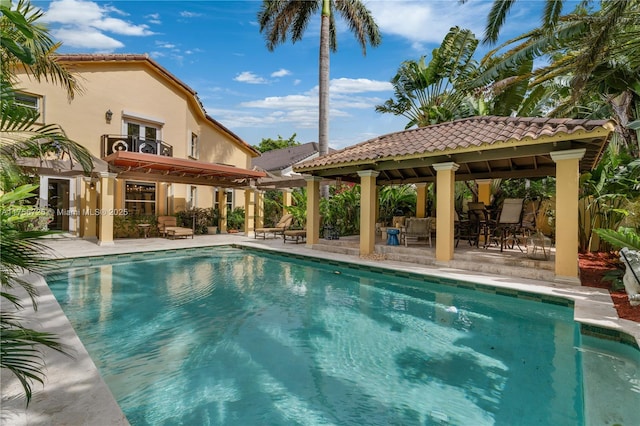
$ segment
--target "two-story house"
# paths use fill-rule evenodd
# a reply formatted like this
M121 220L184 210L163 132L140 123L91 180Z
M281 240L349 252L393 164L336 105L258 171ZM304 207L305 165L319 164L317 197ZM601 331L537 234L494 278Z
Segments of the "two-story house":
M227 128L206 113L195 91L146 55L120 54L71 54L58 56L57 60L77 76L83 90L71 102L60 85L31 80L24 74L18 73L19 102L39 110L42 124L55 123L61 126L69 138L86 147L96 159L93 176L83 176L81 171L50 168L40 168L40 206L54 208L55 216L51 227L87 238L98 237L99 243L108 244L113 241L113 215L166 215L193 207L217 207L225 204L228 208L252 206L256 196L252 189L256 180L266 174L251 169L251 160L261 154Z

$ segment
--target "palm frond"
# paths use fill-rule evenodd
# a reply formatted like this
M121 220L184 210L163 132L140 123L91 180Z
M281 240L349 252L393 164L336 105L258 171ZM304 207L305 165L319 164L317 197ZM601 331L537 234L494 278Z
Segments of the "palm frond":
M500 30L504 23L509 12L516 0L502 0L500 1L494 1L488 17L483 41L484 44L496 43Z

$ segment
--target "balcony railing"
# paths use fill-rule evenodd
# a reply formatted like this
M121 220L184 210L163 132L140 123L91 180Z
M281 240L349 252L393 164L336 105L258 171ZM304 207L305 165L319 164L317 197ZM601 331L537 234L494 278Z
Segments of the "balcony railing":
M102 135L102 158L118 151L138 152L142 153L172 157L173 155L173 149L171 145L159 140L146 140L135 136L121 135Z

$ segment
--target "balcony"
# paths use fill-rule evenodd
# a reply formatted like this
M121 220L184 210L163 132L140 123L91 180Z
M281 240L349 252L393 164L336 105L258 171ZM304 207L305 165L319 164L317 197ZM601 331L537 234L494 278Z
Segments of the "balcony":
M171 145L159 140L146 140L135 136L121 135L102 135L101 151L102 158L119 151L137 152L141 153L171 157L173 156L173 149Z

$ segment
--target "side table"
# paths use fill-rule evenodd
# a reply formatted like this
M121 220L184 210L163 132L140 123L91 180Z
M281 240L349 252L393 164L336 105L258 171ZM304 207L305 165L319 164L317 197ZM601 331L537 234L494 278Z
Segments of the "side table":
M136 226L143 232L143 234L145 239L148 238L149 230L151 226L150 224L146 223L141 223Z
M398 246L399 244L399 240L398 236L400 232L400 230L396 228L387 228L386 232L387 234L387 245L394 246Z

